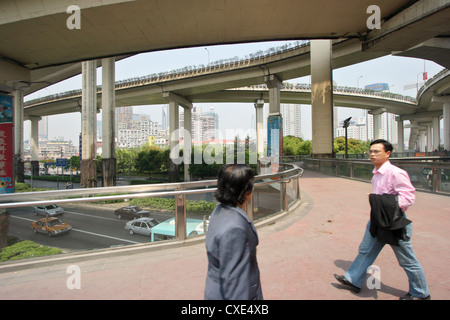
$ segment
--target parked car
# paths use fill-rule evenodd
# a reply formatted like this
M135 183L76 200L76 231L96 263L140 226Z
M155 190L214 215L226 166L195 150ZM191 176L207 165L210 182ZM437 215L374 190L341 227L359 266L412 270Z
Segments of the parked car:
M52 204L48 205L36 206L33 208L35 216L39 215L48 216L46 217L51 217L59 215L61 215L64 213L64 209L60 207L55 204Z
M72 229L71 225L68 224L63 222L63 221L58 218L52 217L48 217L50 218L45 218L32 222L31 225L33 232L38 233L36 232L45 233L49 235L47 236L52 236L59 235L65 233L66 233Z
M130 234L134 234L135 233L143 235L150 236L152 228L160 223L160 222L153 218L145 217L137 219L127 222L125 226L125 230L128 230Z
M126 206L115 210L114 214L120 219L124 218L129 219L135 219L143 217L149 217L150 213L149 211L143 210L140 207L136 206Z

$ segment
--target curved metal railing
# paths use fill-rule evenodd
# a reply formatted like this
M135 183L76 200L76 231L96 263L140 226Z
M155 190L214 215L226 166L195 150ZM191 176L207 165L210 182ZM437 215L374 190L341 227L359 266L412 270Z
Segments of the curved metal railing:
M366 89L357 88L341 86L333 86L333 94L349 95L367 97L374 97L379 98L406 103L416 104L416 99L412 97L388 92L370 90ZM311 92L311 84L300 84L283 82L280 90L283 91L306 92ZM251 90L255 91L268 89L266 84L255 85L230 89L228 90L237 90L235 91L244 90Z
M405 170L408 174L414 187L418 190L442 194L445 195L450 195L450 163L447 157L441 158L435 157L425 158L412 160L405 158L401 159L397 158L391 158L390 161L397 166ZM373 164L367 159L361 159L313 158L306 157L295 160L307 169L321 172L325 174L370 182L373 175Z
M419 89L417 93L416 100L416 101L420 101L420 100L422 96L426 91L428 89L436 83L449 76L450 74L450 70L445 68L439 72L431 78L426 81Z
M189 235L187 227L187 221L189 217L199 218L198 214L190 213L187 207L187 201L196 201L200 198L209 202L217 203L213 198L212 194L216 189L217 180L206 180L202 181L175 183L139 185L58 190L5 194L0 195L0 212L12 208L32 207L49 204L56 204L60 205L67 204L75 205L85 203L98 203L112 200L123 201L131 199L160 197L174 199L174 210L164 213L167 220L174 220L174 238L180 241L185 240ZM253 195L246 208L248 214L255 222L263 220L278 213L288 211L290 207L301 200L300 194L299 179L303 173L303 169L291 164L280 164L280 172L261 174L255 177L255 187ZM203 214L203 220L211 214ZM95 204L92 208L95 213ZM266 172L271 167L266 167Z

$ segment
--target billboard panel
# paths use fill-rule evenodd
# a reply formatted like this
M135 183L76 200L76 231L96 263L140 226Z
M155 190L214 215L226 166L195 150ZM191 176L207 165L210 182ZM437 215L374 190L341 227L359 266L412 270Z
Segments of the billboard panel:
M13 137L13 105L11 96L0 95L0 193L14 193L13 164L13 156L14 152L13 148L14 144Z
M373 83L375 84L370 84L365 86L365 89L369 90L380 91L389 91L389 84L387 83Z

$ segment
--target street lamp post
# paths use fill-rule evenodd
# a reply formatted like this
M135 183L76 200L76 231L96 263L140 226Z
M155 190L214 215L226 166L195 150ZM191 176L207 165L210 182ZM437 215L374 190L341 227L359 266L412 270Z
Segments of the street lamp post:
M359 79L363 77L364 76L359 76L357 79L357 88L359 88Z
M350 123L350 121L352 117L348 117L350 118L345 119L343 125L344 130L345 128L345 158L348 159L348 144L347 133L347 129Z
M205 48L206 52L207 50L208 58L208 67L210 64L210 54L208 48Z

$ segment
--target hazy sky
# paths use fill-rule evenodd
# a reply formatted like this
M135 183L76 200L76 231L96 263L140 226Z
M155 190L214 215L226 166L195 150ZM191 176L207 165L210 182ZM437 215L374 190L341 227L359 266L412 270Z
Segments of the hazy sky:
M246 55L270 48L285 45L286 41L272 42L190 48L140 54L127 59L116 62L116 80L123 80L195 65L206 65L217 60L238 57L243 59ZM429 79L444 68L433 62L420 59L391 56L387 56L339 69L333 70L333 79L338 86L363 87L368 84L384 82L389 84L391 92L416 97L416 89L403 90L405 85L421 82L422 77L421 73L426 71ZM206 111L213 106L219 115L219 124L220 130L233 129L250 129L254 108L253 104L231 103L208 103L204 104L193 104ZM80 112L49 117L49 139L61 136L78 146L78 136L81 131L81 121ZM81 88L81 76L79 75L41 90L25 97L24 101L57 93ZM311 107L307 105L302 105L302 132L304 139L311 140ZM152 120L161 123L161 105L134 107L134 112L149 114ZM358 109L339 108L338 115L339 121L350 116L357 117L362 114L362 110ZM310 83L310 76L288 80L289 83ZM25 121L24 138L29 140L30 130L30 121ZM101 68L98 68L97 77L97 83L101 85ZM268 107L268 101L265 106L265 111ZM97 118L101 120L100 113Z

